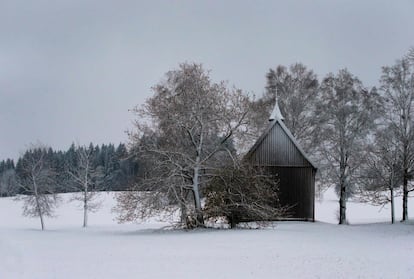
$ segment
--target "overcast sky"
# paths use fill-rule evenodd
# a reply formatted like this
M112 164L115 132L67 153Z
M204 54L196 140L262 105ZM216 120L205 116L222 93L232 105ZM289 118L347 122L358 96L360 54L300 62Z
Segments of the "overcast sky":
M414 0L390 1L344 1L323 0L311 1L146 1L30 0L0 0L0 159L15 158L31 143L41 142L56 149L67 149L72 142L87 144L91 141L96 144L127 142L126 130L131 128L134 117L128 110L146 100L152 93L150 88L158 82L168 70L175 69L180 62L198 62L210 69L213 80L228 80L230 84L259 95L264 91L265 75L269 68L301 62L317 73L320 78L345 66L368 86L377 85L382 66L392 64L414 45Z

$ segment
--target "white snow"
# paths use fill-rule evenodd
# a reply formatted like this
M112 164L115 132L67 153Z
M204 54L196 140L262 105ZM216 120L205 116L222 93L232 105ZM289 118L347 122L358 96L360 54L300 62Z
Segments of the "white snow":
M353 203L348 203L349 226L336 226L336 214L338 203L331 194L325 201L316 203L316 218L320 221L313 223L291 222L280 222L269 228L256 230L204 230L186 231L165 229L168 223L154 221L138 224L117 224L112 208L115 204L112 193L100 195L104 206L96 213L90 214L90 227L82 229L82 211L76 202L69 202L70 194L61 195L65 201L57 211L57 218L46 220L46 231L41 231L39 220L21 217L21 204L9 198L0 198L0 278L42 278L100 278L239 278L414 278L414 223L389 225L389 209ZM410 216L414 215L412 198L409 202ZM401 210L397 207L398 220Z

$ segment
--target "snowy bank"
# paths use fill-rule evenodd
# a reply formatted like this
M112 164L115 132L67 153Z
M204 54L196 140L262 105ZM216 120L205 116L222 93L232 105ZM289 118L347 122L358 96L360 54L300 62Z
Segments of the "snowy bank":
M115 217L111 210L115 203L112 193L108 194L104 193L100 197L103 203L102 210L90 215L90 228L82 229L82 210L76 202L65 202L57 211L58 218L46 220L47 231L40 231L39 220L21 217L20 203L8 198L0 198L0 217L2 221L0 225L0 278L103 278L307 278L413 278L414 270L414 224L399 224L378 223L341 226L325 223L334 220L337 201L328 199L321 203L317 203L317 217L321 222L310 223L290 222L278 222L275 226L260 230L213 230L179 231L163 230L162 227L169 224L154 220L139 224L117 224ZM351 223L359 223L366 219L388 221L386 209L378 214L378 208L349 203L349 215ZM65 200L69 201L69 195L62 195Z

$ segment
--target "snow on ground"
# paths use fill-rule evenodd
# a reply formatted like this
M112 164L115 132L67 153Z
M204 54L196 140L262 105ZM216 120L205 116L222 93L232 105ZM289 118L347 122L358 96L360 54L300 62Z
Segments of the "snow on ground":
M62 195L65 201L57 212L58 218L46 219L47 231L40 231L39 220L21 217L21 204L9 198L0 198L0 278L103 278L308 278L414 278L414 223L392 225L388 223L390 210L350 202L348 210L350 226L338 226L329 222L336 223L337 200L331 195L323 202L316 202L316 218L320 221L313 223L291 222L280 222L269 228L258 230L206 230L184 231L162 229L169 224L155 220L139 224L117 224L111 211L115 203L112 194L102 193L100 197L104 203L102 209L90 215L90 228L82 229L82 211L75 201L69 202L69 194ZM410 216L414 215L414 202L409 200Z
M346 213L348 222L351 224L365 224L370 223L391 222L391 209L390 204L383 206L373 206L367 203L352 202L347 202L347 209ZM315 219L319 221L335 224L338 224L339 208L339 201L333 189L328 189L324 194L322 200L315 200ZM402 197L395 197L395 221L398 222L402 217ZM408 204L408 214L410 218L414 217L414 197L410 197Z

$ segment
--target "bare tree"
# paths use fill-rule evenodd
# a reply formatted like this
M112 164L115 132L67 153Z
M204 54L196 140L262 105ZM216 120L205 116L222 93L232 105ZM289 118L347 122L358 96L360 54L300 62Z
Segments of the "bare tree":
M23 211L23 215L33 217L39 217L40 219L42 231L45 229L44 216L53 216L53 212L58 204L59 200L55 193L55 180L56 174L50 165L46 157L47 153L47 148L40 146L35 146L26 152L17 164L16 168L18 172L19 185L25 194L17 198L24 200Z
M280 65L274 69L270 69L266 76L267 82L265 96L257 102L258 107L256 111L259 113L260 119L258 126L266 124L271 111L274 108L276 99L277 100L286 125L301 144L306 151L310 148L312 141L313 127L313 113L315 109L315 103L317 99L319 83L316 75L312 70L308 70L302 63L295 63L288 68Z
M414 47L411 47L408 53L405 58L405 59L409 59L408 60L412 66L413 64L414 66Z
M402 186L403 190L403 206L402 221L408 220L408 196L410 192L414 190L409 188L409 180L412 179L414 172L414 124L413 120L414 104L414 56L407 55L402 59L397 61L393 66L387 67L383 67L383 74L381 79L382 89L385 95L388 105L387 107L390 113L391 117L387 120L390 131L395 137L398 148L400 159L400 164L399 168L402 170L403 176ZM413 51L409 52L412 55Z
M375 110L379 105L379 100L378 95L374 90L370 92L363 88L362 83L354 76L346 70L340 70L337 75L330 74L321 82L320 92L314 120L317 128L314 133L315 139L318 144L318 152L321 159L321 171L325 173L321 177L327 185L335 185L339 191L339 224L346 224L346 200L352 192L352 188L355 183L355 178L360 166L367 141L367 136L375 124L375 120L378 115Z
M361 201L383 206L389 203L391 204L391 223L394 223L395 219L395 190L402 184L403 178L403 173L401 167L401 159L395 135L393 135L393 130L386 126L385 127L377 131L375 137L375 141L370 146L364 160L358 181L359 181L358 196Z
M69 166L67 171L73 181L74 199L82 202L83 206L83 227L87 227L88 223L88 212L97 210L101 204L95 201L96 196L97 192L96 185L96 181L102 176L100 171L94 167L93 162L93 149L83 146L77 146L75 151L76 153L76 161L75 165Z
M139 116L135 124L136 129L131 135L131 144L136 153L146 158L151 165L140 184L141 189L150 190L159 202L151 201L152 205L163 205L167 199L179 204L182 209L191 209L189 201L193 202L197 226L202 226L204 222L201 203L201 189L215 169L221 165L224 158L229 158L233 157L234 145L238 144L237 140L242 133L248 119L248 97L239 90L235 89L228 89L224 82L214 83L210 80L208 73L199 64L182 64L178 69L167 73L164 80L153 88L154 96L146 101L144 106L135 108L134 112ZM134 217L137 206L132 206L129 202L128 196L133 192L128 192L119 195L119 208L126 213L121 218L127 216ZM138 194L131 198L144 203Z
M237 224L243 221L272 221L285 217L287 209L280 206L278 195L278 188L279 180L276 175L273 175L263 169L252 166L248 164L237 164L225 167L218 171L216 175L205 189L206 202L205 211L207 216L212 218L225 217L232 228L236 227Z

